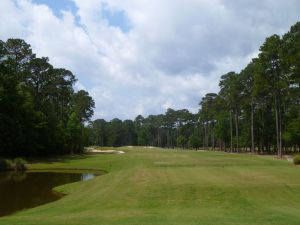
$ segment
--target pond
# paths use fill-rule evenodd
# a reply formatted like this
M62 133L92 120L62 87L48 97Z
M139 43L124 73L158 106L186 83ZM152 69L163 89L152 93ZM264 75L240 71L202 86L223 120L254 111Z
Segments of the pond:
M4 216L15 212L21 210L34 207L54 201L60 199L62 196L52 190L54 187L69 183L90 179L94 178L95 174L84 173L46 172L0 172L0 216Z

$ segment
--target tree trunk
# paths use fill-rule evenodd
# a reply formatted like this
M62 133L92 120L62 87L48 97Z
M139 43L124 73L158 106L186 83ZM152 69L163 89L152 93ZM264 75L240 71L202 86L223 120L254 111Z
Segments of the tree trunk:
M276 128L276 135L277 151L278 157L282 157L280 136L280 130L279 119L278 104L277 97L275 97L275 112Z
M214 126L212 129L212 149L215 149L215 139L214 130Z
M239 152L239 132L238 129L239 131L238 126L238 113L236 108L235 111L235 121L236 135L236 151Z
M169 138L170 140L169 135L169 128L167 128L167 148L170 148L170 141Z
M281 115L280 102L279 101L278 112L279 119L278 117L279 125L279 144L280 158L282 158L282 153L283 155L282 150L282 119Z
M232 152L233 148L233 136L232 121L232 112L230 109L230 140L231 138L230 143L230 152Z
M204 147L207 151L208 148L207 144L208 146L208 140L207 127L207 123L204 123L204 131L205 135L204 142Z
M253 103L253 99L252 97L251 104L251 151L253 154L255 150L254 143L254 108Z

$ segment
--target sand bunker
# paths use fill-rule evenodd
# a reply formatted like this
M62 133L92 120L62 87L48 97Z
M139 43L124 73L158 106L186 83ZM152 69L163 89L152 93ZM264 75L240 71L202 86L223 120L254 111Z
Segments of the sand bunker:
M113 149L109 150L99 150L92 148L87 148L87 151L91 153L107 154L122 154L126 153L124 151L114 150Z

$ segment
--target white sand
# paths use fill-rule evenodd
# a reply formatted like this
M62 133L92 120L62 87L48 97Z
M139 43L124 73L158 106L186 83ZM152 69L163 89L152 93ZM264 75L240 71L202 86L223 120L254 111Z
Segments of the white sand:
M93 153L108 154L123 154L126 152L122 151L114 150L113 149L109 150L99 150L92 148L87 148L87 151Z

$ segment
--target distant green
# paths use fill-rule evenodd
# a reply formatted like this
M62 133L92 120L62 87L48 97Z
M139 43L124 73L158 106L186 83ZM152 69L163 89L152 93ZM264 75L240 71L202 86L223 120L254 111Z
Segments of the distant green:
M171 225L216 225L260 225L296 225L300 224L300 167L295 166L292 162L277 159L271 156L263 156L243 154L232 154L217 152L202 152L177 150L147 149L141 148L121 148L127 153L116 155L87 155L53 159L39 162L35 161L28 166L32 169L102 169L109 172L92 180L68 184L55 189L69 194L55 202L20 212L10 216L0 218L0 225L69 225L148 225L152 224Z

